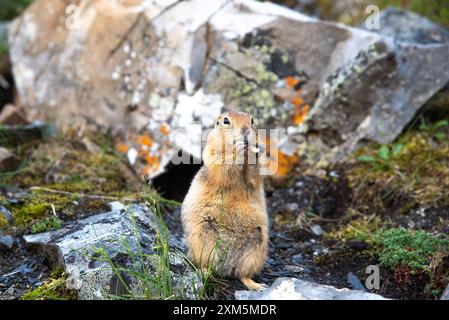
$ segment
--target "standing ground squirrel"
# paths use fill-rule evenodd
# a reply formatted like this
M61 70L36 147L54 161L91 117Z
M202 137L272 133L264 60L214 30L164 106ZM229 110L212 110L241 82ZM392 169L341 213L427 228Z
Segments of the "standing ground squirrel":
M237 278L241 280L243 284L251 290L261 290L266 286L255 282L251 278L261 270L267 258L268 250L268 221L262 177L259 172L260 161L259 157L263 155L263 145L259 144L257 133L253 126L253 119L250 114L230 111L220 115L214 127L209 134L203 154L204 164L195 177L182 205L182 222L189 249L189 257L198 267L207 268L213 265L220 276Z

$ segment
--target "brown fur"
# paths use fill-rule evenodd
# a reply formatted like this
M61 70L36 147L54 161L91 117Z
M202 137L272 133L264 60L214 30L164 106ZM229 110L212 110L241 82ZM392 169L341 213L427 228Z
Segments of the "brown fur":
M260 290L264 286L254 282L251 278L261 270L267 258L268 246L268 222L262 177L258 174L258 162L235 164L236 160L241 156L251 154L252 141L256 141L257 135L251 123L251 115L240 112L227 112L219 116L218 123L209 135L203 155L204 165L196 175L182 205L182 221L189 249L189 257L198 267L205 268L213 264L221 276L239 278L249 289ZM238 143L244 139L244 130L251 133L247 136L250 141L248 148L239 148ZM226 126L223 122L224 117L228 118L232 124ZM220 150L231 150L225 154Z

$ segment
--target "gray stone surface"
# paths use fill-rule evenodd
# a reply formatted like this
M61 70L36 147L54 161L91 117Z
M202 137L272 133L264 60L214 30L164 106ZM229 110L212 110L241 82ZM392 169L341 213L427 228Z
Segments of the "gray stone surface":
M246 291L237 291L234 297L238 300L385 300L385 298L379 295L356 290L351 290L346 288L340 289L331 286L323 285L308 281L292 278L278 278L271 286L262 292Z
M380 13L380 29L378 30L374 29L373 31L383 35L393 37L399 41L423 44L440 43L445 43L449 42L449 30L439 25L424 17L404 9L394 7L390 7ZM365 24L361 24L361 28L365 28Z
M5 234L1 231L0 232L0 253L1 251L1 250L13 248L12 247L14 243L14 239L12 237L12 236Z
M78 290L79 299L112 299L116 296L127 292L127 286L135 299L144 298L145 288L157 298L157 290L149 284L145 284L133 276L133 272L148 273L148 277L153 276L162 269L158 266L161 257L156 254L156 241L157 221L151 209L143 205L133 205L124 209L95 215L64 226L60 230L34 235L28 235L23 238L30 246L37 246L37 250L51 261L53 265L62 265L69 274L66 285L70 288ZM194 286L198 289L201 285L196 273L189 269L178 252L183 249L180 240L170 236L170 275L174 294L179 297L194 298ZM100 252L106 252L112 264ZM123 268L129 271L114 272L113 268L117 270ZM139 254L146 255L139 259Z

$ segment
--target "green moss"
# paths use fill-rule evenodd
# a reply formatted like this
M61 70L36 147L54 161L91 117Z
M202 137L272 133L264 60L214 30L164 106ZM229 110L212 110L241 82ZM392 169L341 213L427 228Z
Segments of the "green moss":
M19 300L72 300L77 299L76 291L67 289L65 285L67 277L66 276L62 269L58 269L53 271L50 278L47 282L33 290L26 293Z
M9 222L7 220L4 216L0 214L0 230L7 230L9 226Z
M325 239L332 240L346 241L355 240L364 241L372 243L376 233L382 223L379 217L372 217L364 216L353 220L347 223L345 223L330 231L325 233Z
M33 191L24 198L22 204L10 205L9 207L13 213L15 225L19 227L28 227L45 219L45 218L53 216L53 207L58 214L73 206L73 202L69 197L56 194L50 194L38 191Z

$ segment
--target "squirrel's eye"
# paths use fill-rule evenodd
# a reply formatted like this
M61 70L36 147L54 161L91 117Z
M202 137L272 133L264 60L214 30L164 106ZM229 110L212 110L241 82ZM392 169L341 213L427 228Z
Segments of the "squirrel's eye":
M219 125L219 121L218 122L217 120L216 125Z
M230 125L230 121L226 116L223 120L223 124L228 125Z

